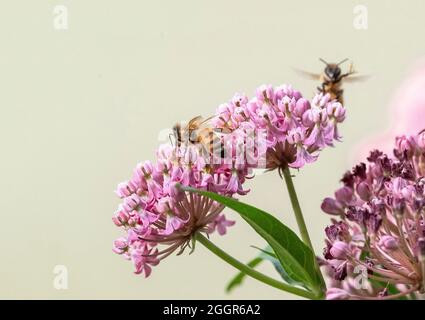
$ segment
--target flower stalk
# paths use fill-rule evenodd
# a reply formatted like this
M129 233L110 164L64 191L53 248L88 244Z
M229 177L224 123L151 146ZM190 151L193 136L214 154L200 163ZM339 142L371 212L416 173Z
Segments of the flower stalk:
M285 181L290 199L291 203L299 229L302 239L313 251L313 247L304 218L302 212L297 195L295 189L292 179L289 167L282 170Z
M286 168L282 169L283 175L287 188L291 203L297 223L301 236L301 238L305 244L309 247L315 256L314 250L308 231L303 215L301 208L294 185L289 167L284 167ZM318 263L317 259L314 260L316 271L320 277L321 282L323 290L326 290L325 282Z

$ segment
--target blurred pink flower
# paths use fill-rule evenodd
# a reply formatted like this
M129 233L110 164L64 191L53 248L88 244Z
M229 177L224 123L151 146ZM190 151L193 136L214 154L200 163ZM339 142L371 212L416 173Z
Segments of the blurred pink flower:
M376 148L387 153L392 153L393 143L396 136L405 135L415 135L425 128L425 117L421 116L425 113L425 58L413 64L409 71L407 76L395 93L388 108L388 118L383 117L382 121L388 122L388 127L385 131L373 136L368 136L367 140L361 143L355 148L353 157L355 161L360 161L368 156L369 151Z

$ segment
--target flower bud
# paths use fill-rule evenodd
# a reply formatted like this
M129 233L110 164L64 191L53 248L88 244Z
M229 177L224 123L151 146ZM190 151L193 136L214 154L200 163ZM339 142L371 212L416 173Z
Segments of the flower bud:
M113 216L112 219L113 222L116 226L121 227L123 225L121 221L115 216Z
M140 199L137 195L133 194L129 197L125 198L123 203L123 207L125 211L130 212L136 208L139 204L140 203Z
M333 215L340 215L344 213L342 206L334 199L329 197L324 199L321 205L321 209L326 213Z
M353 199L353 195L354 193L352 188L344 186L337 190L335 193L336 200L343 204L349 204Z
M121 222L126 223L130 217L128 213L122 210L118 212L117 215L118 218Z
M302 117L303 114L309 109L310 109L310 104L308 100L304 98L300 98L296 103L293 111L296 116L298 117Z
M140 178L144 178L146 179L150 178L151 175L153 171L153 166L151 162L152 161L144 161L146 162L139 163L136 168L136 173Z
M356 189L357 193L362 200L365 201L369 201L372 194L368 183L364 181L360 182L362 183L359 183Z
M403 135L396 138L396 147L400 153L405 153L408 157L412 157L414 155L416 146L416 142L415 137L411 136L407 136Z
M158 200L155 207L158 212L161 213L168 213L172 211L171 208L172 207L171 202L172 202L171 199L172 198L166 197L163 198Z
M330 254L336 259L341 260L345 260L347 256L347 254L349 250L348 244L344 242L340 241L335 241L330 249Z
M297 144L304 141L305 137L304 133L301 129L297 128L290 130L288 134L287 141L291 144Z
M326 299L329 300L342 300L349 299L350 296L348 292L342 289L338 288L329 288L326 293Z
M409 185L405 187L401 190L401 192L402 196L408 201L412 201L414 199L415 195L415 190L414 186L410 185Z
M256 96L259 101L273 101L274 95L274 90L272 86L270 85L264 85L266 84L262 85L256 90Z
M170 185L170 195L175 201L179 201L183 200L185 194L183 190L181 188L179 183L173 182ZM211 177L210 174L209 177ZM208 175L207 176L208 178Z
M245 109L241 107L236 107L232 117L235 121L240 122L244 121L248 118L246 114L245 113Z
M116 239L113 244L113 251L118 254L120 254L124 253L127 249L128 248L127 239L123 237Z
M327 112L327 113L329 116L333 116L336 120L338 122L343 122L345 119L346 109L338 102L332 102L334 103L329 103L326 108Z
M248 101L248 97L242 94L237 93L233 96L232 101L232 102L235 106L240 107L241 105L245 105Z
M124 198L130 196L131 193L126 182L121 182L123 183L119 183L117 187L116 193L120 198Z
M398 242L398 240L392 236L386 235L385 235L381 237L378 244L384 251L392 251L397 249L399 245Z

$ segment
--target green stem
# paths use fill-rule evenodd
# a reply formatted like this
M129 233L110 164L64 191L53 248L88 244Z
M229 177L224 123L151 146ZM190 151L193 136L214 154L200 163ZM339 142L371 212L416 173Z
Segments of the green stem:
M312 249L313 249L312 243L309 234L302 212L298 199L292 179L290 171L287 166L283 171L283 173L290 199L296 219L298 225L302 240Z
M308 232L308 231L302 212L298 198L296 193L291 174L289 166L282 170L288 191L290 199L301 236L301 237L304 242L312 251L315 257L314 249ZM315 266L318 273L320 277L322 284L324 290L325 288L325 284L324 279L317 261L317 259L314 259Z
M196 240L202 244L213 253L237 269L253 278L266 284L281 290L303 297L310 299L318 299L318 297L313 293L299 288L293 287L270 277L261 273L250 267L242 263L225 252L214 244L204 236L198 232L196 235Z

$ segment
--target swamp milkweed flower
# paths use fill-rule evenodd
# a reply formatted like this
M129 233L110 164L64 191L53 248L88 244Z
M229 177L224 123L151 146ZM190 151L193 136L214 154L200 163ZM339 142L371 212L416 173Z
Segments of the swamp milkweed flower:
M217 230L221 235L226 233L226 228L235 223L226 219L222 212L224 206L198 194L187 193L178 188L179 184L205 190L212 191L230 197L236 194L245 195L248 191L243 189L242 185L248 172L246 168L229 165L209 165L200 157L195 148L176 148L166 144L159 147L157 154L157 162L154 164L148 161L138 164L130 180L119 184L116 193L123 200L113 218L113 222L118 226L124 228L127 234L114 242L114 252L122 255L133 262L137 274L144 273L146 277L150 275L152 266L157 265L160 261L176 251L180 254L190 245L196 232L211 233Z
M113 250L133 262L137 274L144 273L147 278L151 273L152 267L174 252L180 254L188 247L193 247L194 236L199 232L207 234L216 232L222 236L234 222L227 220L223 213L224 206L199 194L184 192L178 185L214 192L227 197L246 194L249 190L244 189L243 184L252 174L253 168L284 169L288 167L299 168L316 160L320 150L327 146L332 146L334 140L339 140L337 125L345 119L345 109L339 102L331 101L328 95L317 94L311 102L301 96L299 92L286 85L275 88L267 84L257 88L257 95L250 100L244 95L236 94L231 101L220 106L212 120L212 127L219 132L227 132L222 134L218 145L223 150L213 150L212 155L207 155L198 146L187 143L175 146L168 144L161 145L157 151L157 162L146 161L138 164L130 180L119 184L116 193L122 200L112 220L119 227L123 228L127 234L115 241Z
M339 102L330 99L330 95L319 93L310 101L302 97L301 93L288 85L284 85L274 88L270 85L262 85L256 91L256 96L251 99L242 94L236 94L232 100L218 107L214 120L215 128L232 131L241 128L255 130L265 130L266 134L265 142L266 152L266 168L270 170L277 169L282 170L288 166L292 168L300 168L309 163L316 161L320 151L327 146L333 146L333 142L341 138L338 132L338 125L345 120L346 109Z
M322 207L323 211L335 217L325 231L327 237L323 263L328 269L333 277L332 288L328 289L327 299L394 299L409 295L417 297L425 292L425 132L416 135L400 136L396 138L393 158L377 150L372 151L367 159L368 163L362 163L353 168L352 172L348 172L342 177L343 186L335 192L335 197L323 199ZM359 285L359 267L366 271L366 281Z

